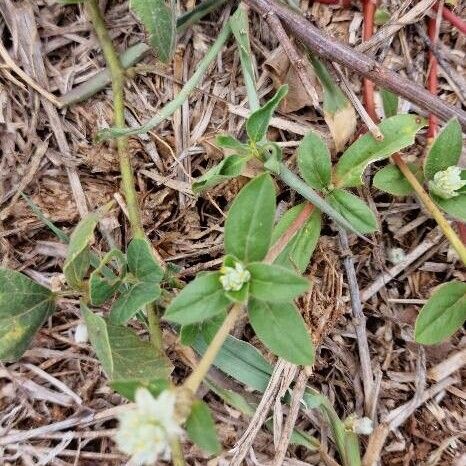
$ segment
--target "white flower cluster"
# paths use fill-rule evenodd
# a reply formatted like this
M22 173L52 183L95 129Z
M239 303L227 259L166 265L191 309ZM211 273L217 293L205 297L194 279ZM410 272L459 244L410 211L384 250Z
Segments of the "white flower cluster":
M239 262L235 262L234 268L226 266L222 267L220 281L225 291L239 291L245 283L249 282L251 276L249 271L245 269L243 265Z
M457 191L466 185L466 180L461 179L461 168L457 166L449 166L446 170L435 173L433 180L429 182L430 190L443 199L450 199L459 195Z
M181 435L182 430L175 418L176 394L167 390L163 392L156 399L146 388L138 388L135 395L135 404L133 408L119 415L120 424L115 439L119 449L130 456L129 465L134 466L153 465L159 457L164 460L169 460L171 455L170 444L171 440Z

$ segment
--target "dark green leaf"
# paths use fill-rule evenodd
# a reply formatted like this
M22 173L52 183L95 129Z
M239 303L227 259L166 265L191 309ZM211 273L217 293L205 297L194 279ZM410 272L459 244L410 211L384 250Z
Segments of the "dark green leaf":
M292 303L278 303L266 302L255 299L251 299L248 306L250 322L259 339L275 354L295 364L302 365L309 365L313 363L314 359L314 347L310 336L306 328L304 321L298 311Z
M321 229L321 211L315 210L303 226L295 235L276 259L274 263L303 273L305 272L318 241ZM301 213L306 204L304 203L293 207L284 214L274 229L272 237L272 243L273 245Z
M128 383L132 381L147 385L155 379L167 379L171 371L171 365L164 356L157 354L151 342L142 340L133 331L126 327L113 325L101 317L95 314L84 305L82 305L82 311L88 328L89 338L107 376L115 383Z
M334 209L341 213L351 224L356 230L362 234L369 233L376 231L378 228L377 220L374 214L367 204L358 197L347 191L339 189L336 189L329 194L326 199Z
M435 139L428 152L425 158L424 171L426 179L431 180L437 172L446 170L448 167L457 165L462 151L462 132L461 127L457 119L455 118L449 121Z
M162 268L155 258L150 244L147 239L135 238L129 244L127 252L127 259L129 271L141 282L144 282L148 284L159 284L163 277L163 270Z
M246 157L242 155L235 155L237 154L226 157L218 164L210 169L195 181L192 185L193 192L198 193L206 189L216 185L224 181L241 175L246 165L247 161Z
M160 297L161 293L160 285L144 282L138 282L138 283L131 285L127 290L123 291L117 300L112 305L109 318L112 323L120 325L126 322L147 305L153 302Z
M307 291L310 285L308 280L297 275L288 269L277 265L272 265L261 263L252 263L248 265L248 269L251 274L250 287L250 294L254 297L260 300L277 302L290 301Z
M428 345L440 343L461 328L466 319L466 283L462 283L457 281L453 281L439 286L428 301L423 307L416 321L415 328L415 340L419 343Z
M226 317L226 311L224 311L212 318L199 323L185 325L181 327L180 336L180 340L183 345L189 346L193 345L197 338L201 335L205 341L209 343L215 335L222 324Z
M265 138L270 121L275 110L286 95L288 91L288 85L282 85L275 94L266 104L255 111L250 115L246 123L246 127L247 133L251 141L254 143L260 142Z
M165 319L182 325L186 325L206 320L224 311L230 303L224 292L224 291L219 279L221 275L217 272L211 272L198 276L183 289L172 301L166 311L164 317Z
M396 196L405 196L412 193L413 189L403 174L396 165L389 164L378 171L373 178L373 186L380 190ZM408 165L410 169L416 177L422 184L423 181L423 175L422 170L417 164L409 163Z
M466 193L463 193L458 196L454 197L450 199L443 199L435 194L431 193L431 197L437 204L441 208L450 215L455 218L463 222L466 222Z
M207 404L200 400L195 400L192 406L191 412L187 420L185 425L187 433L190 439L204 451L210 455L218 454L221 450L221 446L218 440L214 422Z
M329 186L331 182L331 162L330 153L325 143L318 135L311 131L302 140L298 148L298 164L300 173L303 179L312 187L319 190L323 190Z
M66 259L63 270L68 284L74 289L80 290L83 283L83 279L89 268L90 264L90 257L89 244L92 240L94 231L98 223L100 216L98 212L92 212L84 217L78 224L71 235Z
M169 7L164 0L130 0L130 7L135 13L139 20L143 23L149 34L150 43L160 60L166 63L170 61L174 52L176 36L176 19L174 13L175 2L171 2Z
M385 118L388 118L397 115L398 111L398 96L395 94L385 89L380 89L380 93L382 100Z
M107 253L104 257L97 268L91 273L89 281L89 298L92 305L96 306L100 306L116 292L120 286L125 273L126 259L122 252L116 248ZM118 275L107 273L107 264L113 261L116 262L118 269Z
M267 173L250 181L239 193L230 207L225 225L225 252L234 256L245 263L263 260L269 248L275 212L275 188L272 179Z
M22 355L45 320L55 310L55 296L50 290L40 285L21 273L8 269L0 268L0 361L11 361L17 359Z
M369 133L362 136L347 149L342 156L336 166L335 173L335 184L339 187L355 187L363 185L362 176L365 169L370 163L387 158L391 155L414 143L416 133L425 125L425 119L415 115L405 114L401 114L384 120L378 125L380 130L384 137L383 141L378 141Z

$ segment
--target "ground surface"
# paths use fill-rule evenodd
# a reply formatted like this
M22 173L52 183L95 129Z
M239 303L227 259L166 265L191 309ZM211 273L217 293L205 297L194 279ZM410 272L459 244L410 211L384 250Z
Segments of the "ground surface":
M398 247L407 253L425 245L424 251L374 296L363 295L370 355L379 390L374 409L379 417L416 397L427 395L417 410L408 404L409 418L389 436L383 450L382 465L465 465L466 461L461 435L465 427L461 372L448 366L439 377L440 363L451 356L465 358L464 336L458 333L445 344L423 349L412 342L413 320L434 286L453 278L466 280L466 273L414 198L394 199L368 187L359 193L377 210L382 231L372 237L374 247L350 236L350 245L355 258L359 287L364 291L392 266L389 252ZM6 67L0 68L0 209L0 264L23 272L46 285L58 279L66 250L16 193L23 190L55 224L68 233L88 209L95 209L114 197L120 187L116 154L109 144L93 145L95 129L111 125L111 93L109 88L82 103L57 111ZM163 260L180 267L182 280L188 280L198 271L218 267L222 253L222 232L225 208L248 178L225 183L196 198L190 194L190 181L222 158L212 139L222 131L241 137L247 100L236 47L231 40L197 90L175 116L144 138L130 140L146 232ZM0 367L0 437L9 436L8 444L0 443L0 464L101 465L126 463L110 439L116 424L111 410L125 401L111 390L89 344L75 342L75 330L81 319L77 301L64 299L20 362ZM3 44L17 64L46 89L59 96L87 80L104 66L99 47L81 7L62 7L52 1L22 2L0 1L5 21L1 22ZM327 222L307 274L315 283L312 293L300 301L300 309L319 346L317 363L308 383L328 395L341 417L362 412L364 402L356 336L351 320L347 286L336 234ZM148 54L126 86L128 125L143 122L174 96L193 70L234 7L229 4L180 35L175 60L167 67ZM299 105L306 100L295 79L287 79L297 97L278 113L280 128L273 128L270 137L284 144L286 157L293 167L294 148L304 132L311 127L329 135L324 120L310 108ZM427 71L427 48L411 25L381 47L384 63L422 84ZM311 20L334 36L352 45L360 42L362 13L358 1L348 8L303 2L301 6ZM262 18L250 14L251 38L261 96L268 96L283 75L272 80L270 59L278 43ZM125 2L106 2L106 20L119 50L144 39L144 34ZM235 445L250 421L214 395L205 391L205 399L214 411L225 453ZM451 67L464 78L465 38L444 21L439 36ZM94 246L98 250L106 250L105 235L110 235L118 245L126 244L128 228L121 208L106 223ZM297 425L320 438L329 456L338 460L324 423L315 413L299 415ZM254 454L247 456L248 464L265 464L274 457L273 435L263 429L254 441ZM176 378L180 380L189 372L185 353L167 327L165 335ZM324 464L318 455L300 447L288 447L287 464ZM195 447L185 447L189 464L229 464L227 452L219 460L208 460ZM456 106L459 97L440 73L440 95ZM280 185L280 208L290 207L299 199ZM260 347L248 325L239 325L234 334ZM410 151L413 156L421 154L426 141L423 133ZM360 77L349 75L354 90L360 95ZM385 5L393 11L398 10L397 0ZM228 378L217 372L216 377L228 386ZM193 2L180 5L183 10L192 8ZM235 385L235 389L246 394L247 389ZM416 383L426 377L425 387ZM433 387L434 397L425 391Z

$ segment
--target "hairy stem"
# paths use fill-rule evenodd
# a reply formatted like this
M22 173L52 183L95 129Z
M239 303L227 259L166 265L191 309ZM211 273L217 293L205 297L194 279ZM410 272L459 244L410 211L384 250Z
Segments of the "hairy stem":
M200 385L207 374L217 355L230 332L233 328L243 309L243 305L237 303L232 307L224 321L214 337L196 368L186 380L184 386L189 389L194 393L197 391Z
M150 337L151 342L154 347L155 351L159 354L163 354L163 337L160 325L160 322L156 307L154 302L146 307L148 322L149 331Z
M125 125L124 108L124 70L109 35L97 0L89 0L86 4L89 14L102 49L110 74L112 83L114 112L114 123L117 128L123 129ZM126 137L121 137L116 140L122 180L122 186L128 210L128 214L134 238L144 238L144 231L142 225L135 186L134 176L128 151L128 141Z
M441 211L432 200L420 183L399 154L396 154L391 157L411 185L422 203L436 221L447 239L458 254L463 263L466 265L466 247L451 226Z
M185 463L182 446L179 438L174 438L171 442L170 444L172 460L173 466L185 466L186 463Z

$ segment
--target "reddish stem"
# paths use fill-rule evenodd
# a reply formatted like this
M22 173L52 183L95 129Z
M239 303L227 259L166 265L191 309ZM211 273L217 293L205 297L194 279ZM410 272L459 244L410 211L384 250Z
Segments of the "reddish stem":
M466 35L466 22L465 22L448 8L444 6L442 10L442 17L461 32ZM436 3L433 7L434 11L438 11L439 7L438 3Z
M363 41L369 40L372 36L374 32L374 17L376 9L376 0L363 0L363 15L364 19L363 26L363 33L362 37ZM363 101L367 112L374 121L378 121L378 119L375 108L374 89L374 83L364 77L363 82Z
M427 80L427 88L432 95L437 95L438 91L438 67L437 60L431 49L429 52L429 70ZM437 132L438 122L438 118L430 112L429 117L429 123L427 133L428 142L431 142L435 136ZM436 24L437 22L435 17L431 17L428 21L428 34L432 44L436 44Z

